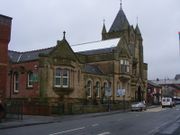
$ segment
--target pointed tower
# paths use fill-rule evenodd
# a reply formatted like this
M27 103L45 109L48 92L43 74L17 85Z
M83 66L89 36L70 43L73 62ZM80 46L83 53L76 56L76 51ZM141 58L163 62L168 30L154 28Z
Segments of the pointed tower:
M141 33L138 25L137 23L135 30L135 31L137 35L141 35Z
M125 31L129 31L128 30L130 26L126 16L122 8L122 1L120 4L120 9L117 14L116 17L113 22L108 32L102 36L102 38L103 40L108 39L120 37L124 34Z
M142 38L140 30L138 24L137 24L135 29L136 37L140 40L142 40Z
M101 32L102 36L102 40L106 39L106 33L107 33L105 24L105 20L103 20L103 24L102 33Z

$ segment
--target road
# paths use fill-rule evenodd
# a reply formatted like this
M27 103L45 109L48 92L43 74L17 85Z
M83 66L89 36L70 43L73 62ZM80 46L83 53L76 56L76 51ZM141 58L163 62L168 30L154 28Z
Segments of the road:
M40 125L29 126L16 128L6 129L0 130L0 135L168 135L177 135L180 133L179 128L180 130L180 106L176 106L175 108L163 108L163 109L160 107L149 109L145 111L141 112L132 112L118 113L109 115L89 117L83 118L77 118L64 120L60 122Z

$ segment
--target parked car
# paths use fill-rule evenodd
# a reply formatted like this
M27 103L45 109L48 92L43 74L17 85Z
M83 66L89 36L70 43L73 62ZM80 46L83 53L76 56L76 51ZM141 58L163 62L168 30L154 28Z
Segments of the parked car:
M131 111L141 111L146 110L146 104L143 102L135 102L137 103L133 103L131 106Z
M161 101L162 108L167 107L171 107L171 108L175 106L175 100L174 102L173 98L169 97L162 97L162 103Z

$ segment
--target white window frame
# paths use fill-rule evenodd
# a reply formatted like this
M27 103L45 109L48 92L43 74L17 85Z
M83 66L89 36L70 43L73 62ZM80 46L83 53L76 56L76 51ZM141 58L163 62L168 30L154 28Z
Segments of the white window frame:
M59 68L57 68L55 69L54 82L54 86L58 88L61 87L61 79L62 81L61 75L61 71L63 71ZM60 73L60 75L57 75L57 70L61 70L59 71ZM55 79L60 79L60 83L59 81L57 85L57 80Z
M121 59L120 62L120 70L121 72L119 73L129 73L130 71L130 63L128 59Z
M33 72L28 72L28 88L32 88L33 86ZM32 79L30 76L32 73Z
M100 82L98 80L96 83L96 97L100 97Z
M63 70L62 75L62 87L64 88L68 88L69 86L69 71L67 70ZM64 79L66 79L67 83L68 84L64 84ZM66 71L66 76L64 76L64 74Z
M70 83L69 84L70 74L69 72L71 72L67 69L63 69L58 67L58 68L55 69L54 80L54 87L61 88L68 88ZM61 75L57 75L57 70L59 70L60 74ZM64 84L64 79L66 79L67 84ZM60 83L59 81L57 85L57 80L55 79L59 79ZM66 77L64 74L66 71Z
M18 93L19 91L19 74L18 73L14 73L13 76L13 89L14 93Z

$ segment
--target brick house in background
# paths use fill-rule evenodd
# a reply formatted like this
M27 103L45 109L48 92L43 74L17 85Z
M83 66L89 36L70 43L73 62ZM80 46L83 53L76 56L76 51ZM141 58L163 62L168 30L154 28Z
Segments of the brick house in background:
M147 92L146 91L147 95L146 93L147 99L146 97L147 104L160 104L161 103L162 93L162 86L161 86L157 84L152 82L153 81L148 81Z
M8 66L8 45L10 41L11 33L11 22L12 18L8 17L9 16L0 15L0 99L1 101L5 99L5 93L7 89L7 75L8 73L7 74Z
M157 84L161 86L162 88L162 96L168 96L180 98L180 77L179 77L180 75L178 74L177 74L174 79L160 79L152 80L152 82Z
M102 40L98 41L74 45L70 45L66 39L64 31L63 40L58 40L56 45L50 48L25 52L18 52L9 50L8 54L10 59L8 81L8 89L6 93L8 99L18 99L31 101L45 99L50 104L56 102L62 102L66 107L69 103L86 104L102 104L108 98L115 103L117 103L123 100L129 101L133 100L140 101L144 100L147 87L147 65L143 59L143 40L138 25L134 28L128 21L121 7L109 31L106 31L105 23L103 24L102 33Z

